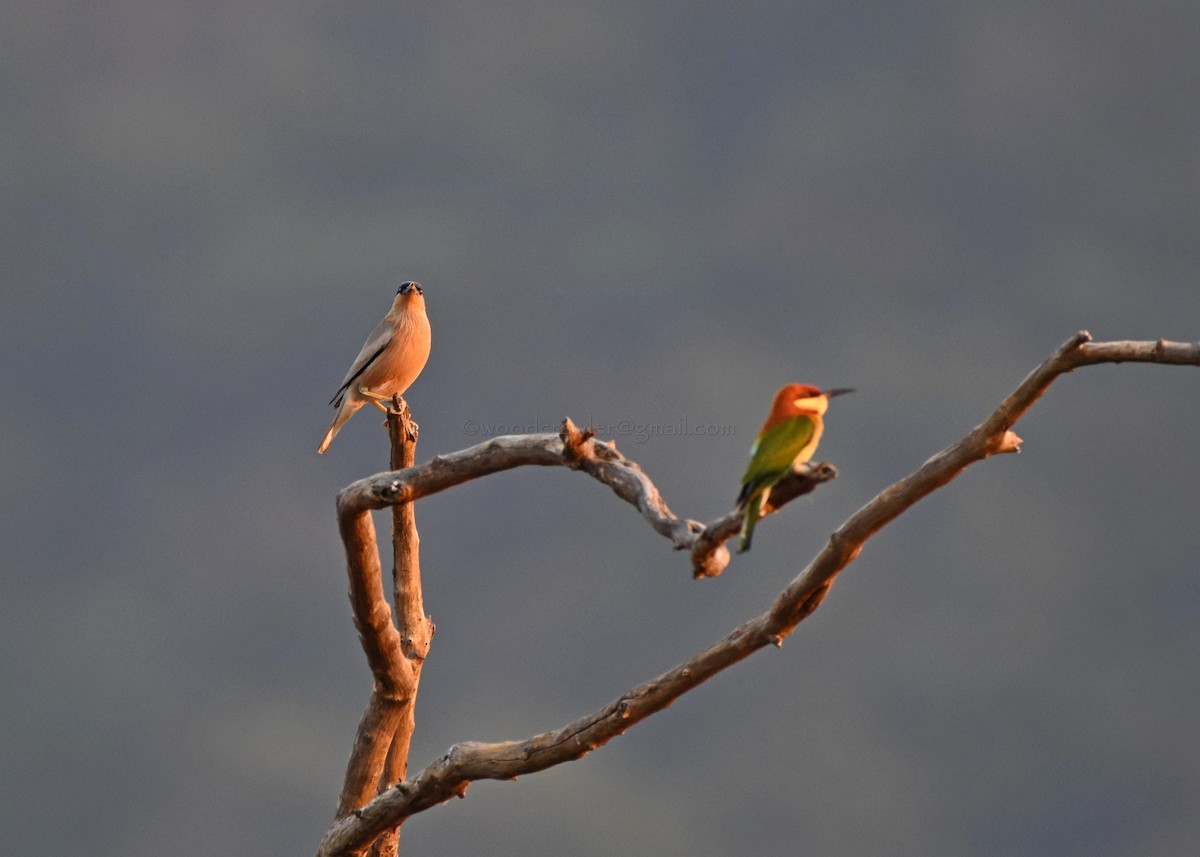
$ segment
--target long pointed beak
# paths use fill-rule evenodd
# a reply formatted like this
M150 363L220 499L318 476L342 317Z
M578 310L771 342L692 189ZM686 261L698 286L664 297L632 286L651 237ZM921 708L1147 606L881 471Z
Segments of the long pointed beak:
M855 388L836 388L828 391L823 391L826 398L831 398L842 395L855 392Z

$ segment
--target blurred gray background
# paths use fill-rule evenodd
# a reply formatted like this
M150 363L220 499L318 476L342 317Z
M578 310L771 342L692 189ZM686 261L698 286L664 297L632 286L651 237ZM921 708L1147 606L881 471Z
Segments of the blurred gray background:
M820 456L839 465L841 479L761 525L753 551L716 580L692 582L686 561L605 488L577 473L536 469L499 475L419 503L426 604L439 629L421 687L412 765L419 769L456 741L519 738L564 724L678 662L761 610L855 508L974 426L1054 347L1083 327L1102 339L1200 339L1200 6L1194 2L741 2L79 3L16 0L0 11L0 410L4 597L0 611L0 852L101 855L311 854L328 825L370 679L351 624L333 505L337 489L387 466L379 417L364 410L322 458L314 450L333 413L325 404L402 279L426 285L435 351L408 398L422 427L418 459L476 444L498 428L593 422L647 469L678 514L707 520L727 511L774 389L792 379L860 389L834 405ZM1197 526L1200 369L1134 366L1088 368L1061 380L1018 427L1025 450L980 464L882 532L781 651L761 653L583 761L511 783L486 783L405 825L407 855L1179 855L1200 849L1200 530Z

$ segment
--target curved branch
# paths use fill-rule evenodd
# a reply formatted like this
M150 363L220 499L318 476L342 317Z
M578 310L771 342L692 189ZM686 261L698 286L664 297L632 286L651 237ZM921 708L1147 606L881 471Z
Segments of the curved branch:
M694 577L719 576L730 560L723 543L739 531L741 516L735 511L709 524L678 518L669 508L654 484L637 463L620 454L614 442L598 440L591 429L580 429L568 418L559 432L500 436L457 452L435 457L427 464L378 474L356 481L339 492L337 500L339 523L351 569L368 558L362 552L373 550L374 533L368 512L392 505L403 504L491 474L526 465L565 466L584 472L610 487L622 499L636 507L656 532L669 539L675 549L691 551ZM826 463L809 463L798 467L772 490L764 515L774 513L793 499L837 477L837 469Z
M1060 375L1086 365L1131 361L1200 366L1200 343L1144 342L1091 343L1091 335L1083 331L1066 342L1019 385L990 416L959 441L936 455L912 474L890 486L852 515L833 535L816 557L777 597L767 612L741 625L717 643L656 678L631 689L603 708L559 729L523 740L494 743L462 742L412 778L394 786L351 815L336 822L320 846L318 857L346 854L421 811L464 793L471 782L480 779L510 779L584 756L721 671L767 645L778 645L820 604L838 574L855 559L868 539L909 508L959 475L968 466L996 454L1019 451L1020 440L1010 429ZM416 498L487 473L523 464L559 464L565 448L577 463L584 444L616 449L588 438L575 441L568 420L559 439L543 434L532 447L503 437L410 471L376 476L352 485L339 495L339 509L347 516L352 508L370 508ZM660 533L688 544L679 525L654 521L671 515L655 491L637 506ZM724 520L697 531L685 521L693 548L705 530L730 524ZM640 469L628 461L619 481L639 479ZM597 465L591 475L601 478L606 469ZM614 491L629 500L614 483Z

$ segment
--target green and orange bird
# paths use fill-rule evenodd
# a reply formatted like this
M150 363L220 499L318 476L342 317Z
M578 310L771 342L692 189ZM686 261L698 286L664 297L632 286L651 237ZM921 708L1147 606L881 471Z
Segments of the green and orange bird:
M753 532L772 487L791 471L793 466L809 461L815 452L823 432L823 420L830 398L854 391L848 387L824 391L812 385L792 383L783 387L776 393L770 413L751 447L751 459L742 480L737 506L745 510L737 553L750 550Z

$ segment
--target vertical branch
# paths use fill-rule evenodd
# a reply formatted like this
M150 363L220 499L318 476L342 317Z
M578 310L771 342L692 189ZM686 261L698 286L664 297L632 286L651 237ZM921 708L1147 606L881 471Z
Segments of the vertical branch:
M415 721L414 710L422 663L430 645L434 628L423 607L419 566L419 541L412 502L393 505L393 573L395 613L386 598L374 525L369 511L340 518L343 541L346 545L351 604L356 628L374 678L374 688L358 729L336 813L339 819L353 814L386 789L404 779ZM414 465L417 430L404 400L396 395L388 412L391 470L400 470ZM398 853L399 827L384 834L372 845L352 851L364 855L369 848L375 857L392 857Z
M395 604L400 632L400 643L404 656L419 666L428 652L434 631L433 624L424 612L419 561L419 540L413 504L409 502L392 506L394 563L393 570ZM414 466L418 427L412 420L407 404L397 394L388 415L388 425L391 442L391 471L397 471Z
M354 743L336 813L337 818L347 817L376 796L380 779L380 772L384 770L388 752L400 727L403 711L400 703L383 695L377 686L360 721Z
M415 704L423 661L429 649L433 633L433 624L424 612L419 561L419 540L413 503L407 502L392 506L393 577L395 613L399 634L399 643L405 666L403 683L399 690L394 720L381 773L375 785L378 793L403 780L407 773L408 757L415 725ZM396 394L388 411L387 421L390 443L390 470L397 471L414 466L418 429L404 400ZM395 857L399 850L400 826L382 835L373 845L372 854L376 857Z
M371 698L360 722L337 806L336 818L345 818L375 796L388 751L400 721L399 692L405 681L400 636L392 620L392 613L385 596L374 525L369 511L349 517L340 517L341 536L346 547L349 593L355 626L374 679L374 687Z

